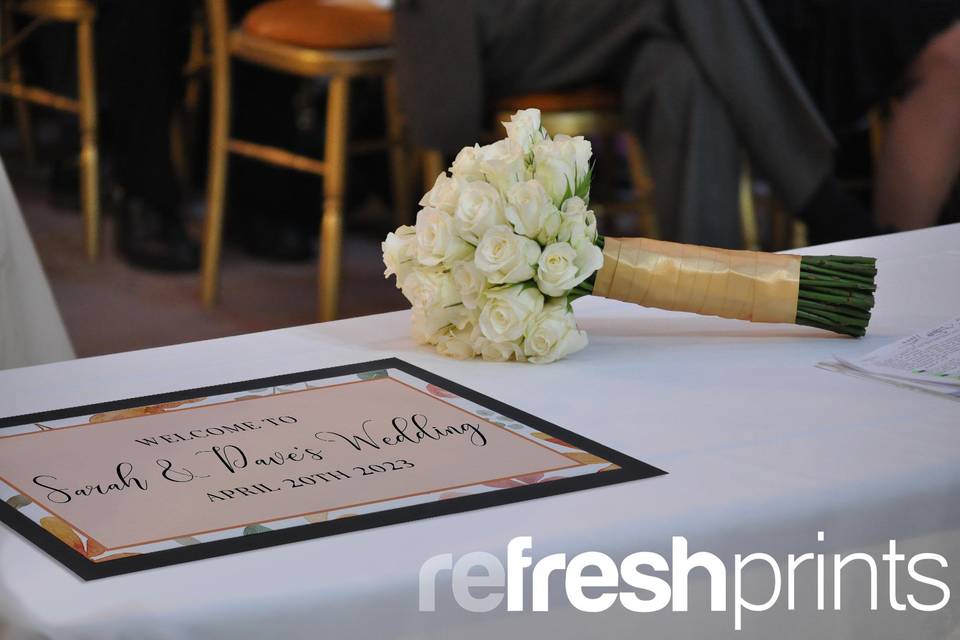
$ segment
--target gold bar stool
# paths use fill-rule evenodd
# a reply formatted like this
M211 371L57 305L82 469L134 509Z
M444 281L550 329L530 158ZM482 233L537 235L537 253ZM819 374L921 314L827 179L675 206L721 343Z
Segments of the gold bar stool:
M393 67L391 11L328 4L320 0L271 0L255 7L244 19L242 26L230 32L226 0L206 0L210 38L212 86L210 154L202 262L202 300L209 307L217 297L228 153L232 153L323 177L324 191L319 268L319 320L335 319L337 312L347 154L389 149L398 225L409 220L408 203L410 199ZM328 77L324 159L306 157L283 149L230 137L230 57L282 72L310 78ZM388 140L348 145L350 79L359 76L381 76L384 82Z
M0 48L0 57L9 59L9 76L0 82L0 93L14 98L18 125L28 161L32 161L34 153L27 102L78 115L81 149L79 158L85 253L92 262L99 254L100 217L96 90L94 63L94 45L93 24L96 14L93 4L87 0L19 0L2 4L3 44ZM36 29L49 22L67 22L76 24L77 40L77 98L62 96L41 88L24 84L17 49ZM13 31L12 18L15 13L32 17L31 21L17 33Z

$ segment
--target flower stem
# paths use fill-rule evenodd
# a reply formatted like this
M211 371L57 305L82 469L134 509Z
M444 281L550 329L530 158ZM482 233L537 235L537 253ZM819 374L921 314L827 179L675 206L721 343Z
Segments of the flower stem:
M800 280L796 324L810 326L857 337L863 336L869 323L874 302L876 267L874 258L838 256L802 256L801 261Z

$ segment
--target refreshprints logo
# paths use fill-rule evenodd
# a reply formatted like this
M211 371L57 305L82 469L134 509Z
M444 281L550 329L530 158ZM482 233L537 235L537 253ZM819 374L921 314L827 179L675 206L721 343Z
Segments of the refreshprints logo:
M672 537L672 561L654 552L639 552L628 555L618 564L606 554L594 551L581 553L568 560L565 553L552 554L533 562L531 536L519 536L507 544L507 567L495 555L485 552L470 552L455 560L450 553L433 556L423 563L419 577L419 609L423 612L436 611L437 580L442 572L451 572L452 595L459 606L470 612L483 613L499 608L506 597L508 611L523 611L528 578L531 592L531 611L549 612L549 579L554 572L562 573L566 599L579 611L596 613L606 611L616 603L630 611L641 613L661 611L669 606L676 612L688 611L688 578L693 569L705 569L710 579L710 610L728 611L727 566L717 555L703 551L689 554L687 539L681 536ZM948 604L950 597L949 585L919 570L922 562L926 572L933 564L945 570L949 565L942 555L931 553L919 553L908 558L898 551L896 540L889 540L889 551L881 556L880 561L865 553L832 556L833 590L833 608L840 611L842 603L842 577L844 568L854 563L863 563L870 571L870 610L878 609L878 573L885 564L889 582L889 606L896 611L905 611L907 607L926 612L938 611ZM785 577L775 557L764 553L734 556L732 605L735 630L742 630L743 611L766 612L778 602L786 585L787 610L795 610L795 573L802 564L813 561L817 574L817 609L825 610L825 554L787 555ZM752 565L762 566L772 574L773 587L766 601L754 602L746 599L742 593L744 569ZM905 563L910 579L939 591L941 598L934 602L922 602L909 592L905 603L898 600L897 576L899 563ZM818 541L824 541L823 532L818 532ZM479 597L473 590L486 593ZM629 588L621 591L621 582Z

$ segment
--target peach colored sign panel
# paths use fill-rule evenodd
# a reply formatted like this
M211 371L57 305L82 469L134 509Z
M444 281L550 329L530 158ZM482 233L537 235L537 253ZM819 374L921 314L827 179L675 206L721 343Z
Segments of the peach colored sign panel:
M0 469L6 482L109 550L414 495L574 466L570 458L394 379L382 378L302 391L0 438Z

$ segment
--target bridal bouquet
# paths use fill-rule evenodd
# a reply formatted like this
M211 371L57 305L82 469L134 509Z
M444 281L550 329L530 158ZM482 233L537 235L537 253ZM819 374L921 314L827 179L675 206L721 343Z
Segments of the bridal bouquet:
M548 363L586 347L587 337L574 320L571 302L584 295L598 295L654 307L763 322L785 322L808 325L856 336L863 335L870 318L876 272L874 259L837 256L814 257L716 249L640 238L605 238L598 235L596 216L588 207L592 172L590 142L582 137L551 136L541 127L539 110L527 109L516 113L504 124L508 137L486 146L464 147L422 200L415 226L401 226L382 243L386 277L392 276L413 307L411 331L415 339L450 357Z

